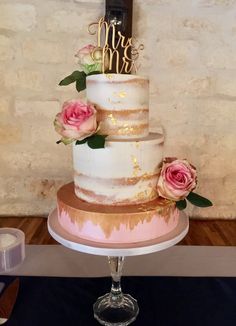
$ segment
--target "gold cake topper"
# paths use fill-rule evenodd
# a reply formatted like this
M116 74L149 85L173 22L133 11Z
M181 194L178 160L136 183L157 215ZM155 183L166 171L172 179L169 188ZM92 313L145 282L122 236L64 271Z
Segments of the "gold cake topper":
M137 41L132 37L128 38L122 35L120 31L116 32L116 28L114 24L110 24L106 22L103 16L99 21L95 23L91 23L88 27L88 31L90 35L97 35L97 45L92 54L93 60L102 60L102 71L103 73L111 71L114 63L116 73L130 73L132 70L136 73L138 69L136 62L139 56L139 51L144 50L144 45L142 44L137 45ZM121 58L118 48L120 47L123 51L123 54ZM95 26L97 29L93 30ZM109 39L111 40L109 45ZM118 37L115 36L118 35Z

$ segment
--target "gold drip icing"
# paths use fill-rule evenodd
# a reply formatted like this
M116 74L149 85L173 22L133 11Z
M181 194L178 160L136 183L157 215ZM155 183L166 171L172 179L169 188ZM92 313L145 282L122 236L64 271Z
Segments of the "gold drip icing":
M94 216L90 218L88 215L84 216L83 214L78 213L78 211L59 202L59 211L60 215L63 213L67 213L72 223L75 223L78 227L81 232L85 223L89 221L95 226L99 226L102 230L104 234L107 239L111 236L112 232L116 230L120 230L121 226L124 225L127 230L133 230L138 224L143 223L147 223L151 221L153 217L153 214L139 214L139 216L130 216L126 215L120 216L109 216L104 215L104 216L100 215Z
M125 206L107 206L88 203L81 200L75 196L73 189L73 183L61 187L58 193L58 207L60 216L64 211L70 219L72 223L76 223L80 231L86 222L90 222L95 225L98 225L103 231L106 237L109 238L113 230L119 230L122 224L129 230L133 230L139 223L150 222L154 216L157 216L164 219L167 224L171 218L175 218L179 212L175 207L175 203L167 200L160 199L156 199L145 204Z
M142 214L139 213L137 216L132 216L124 214L121 216L114 216L108 215L110 216L99 214L96 216L89 217L89 214L83 214L83 212L79 212L73 208L67 206L63 203L59 201L59 208L60 216L63 211L67 213L72 223L75 223L78 227L80 231L81 231L85 223L89 221L94 225L101 227L102 230L106 238L109 238L114 230L119 230L122 225L125 225L126 229L133 230L138 224L147 222L146 223L150 222L155 215L160 215L160 218L164 218L165 222L167 223L174 213L172 207L166 207L161 213L155 206L155 210L142 210Z

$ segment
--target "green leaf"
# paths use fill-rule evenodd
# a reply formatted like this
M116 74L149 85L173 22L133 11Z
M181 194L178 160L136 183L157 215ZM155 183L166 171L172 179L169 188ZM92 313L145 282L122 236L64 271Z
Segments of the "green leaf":
M176 207L180 210L182 210L186 208L187 204L186 200L185 199L183 200L177 201L176 203Z
M84 139L79 141L78 139L75 143L75 145L78 145L83 144L87 142L88 138L86 138Z
M211 201L206 198L199 195L193 192L191 192L187 197L188 201L192 204L199 207L208 207L213 205Z
M86 87L86 75L84 71L74 71L72 74L64 78L59 84L61 86L65 86L70 84L74 82L76 82L76 88L78 92L79 92L85 89Z
M76 80L84 77L85 73L82 71L74 71L72 74Z
M87 65L89 64L84 65L84 70L86 74L90 73L96 70L97 70L98 64L94 63L96 64Z
M92 75L101 74L101 72L99 71L94 71L90 72L86 75L88 76Z
M76 90L79 92L85 89L86 89L86 75L83 75L85 76L77 80L76 81Z
M59 86L66 86L76 81L75 80L73 77L73 76L70 75L70 76L65 77L64 79L60 81Z
M89 147L93 149L104 148L105 146L105 139L107 136L102 135L98 135L96 134L92 136L88 138L87 137L88 141L87 142Z
M83 77L84 72L76 71L75 70L72 74L66 77L62 80L60 81L59 85L62 86L66 86L70 84Z
M100 62L96 62L92 64L87 64L81 65L82 70L87 74L85 75L91 74L89 73L96 72L101 73L101 64Z

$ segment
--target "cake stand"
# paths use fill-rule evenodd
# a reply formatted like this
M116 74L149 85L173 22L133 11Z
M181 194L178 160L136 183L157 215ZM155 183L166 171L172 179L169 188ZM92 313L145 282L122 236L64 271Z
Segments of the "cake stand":
M58 242L71 249L85 253L97 255L108 256L108 261L112 279L111 292L99 297L93 306L94 316L100 324L108 326L126 326L133 322L136 318L139 312L137 301L133 297L128 294L123 294L120 281L121 281L122 271L125 257L152 253L166 249L174 245L184 238L188 231L189 225L188 217L181 211L179 222L176 228L164 236L149 241L126 244L110 244L91 241L76 237L70 234L61 227L58 221L56 209L48 216L48 230L52 237Z

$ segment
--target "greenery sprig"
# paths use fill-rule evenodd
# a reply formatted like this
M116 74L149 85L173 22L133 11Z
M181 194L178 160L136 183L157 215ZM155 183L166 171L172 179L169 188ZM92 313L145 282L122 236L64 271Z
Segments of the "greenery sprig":
M77 140L75 143L75 145L79 145L82 144L87 143L87 144L91 149L95 149L104 148L105 146L105 137L106 139L107 135L101 135L95 134L82 140L81 141Z
M187 206L187 202L188 201L192 204L199 207L208 207L213 206L212 202L208 199L197 194L193 192L190 192L186 199L181 200L176 202L176 205L179 210L182 210L186 208ZM185 200L187 199L187 201Z
M101 135L95 134L93 135L88 137L82 140L77 140L75 141L75 145L78 145L87 143L87 144L91 149L95 149L104 148L105 146L105 137L106 139L107 135ZM61 140L59 140L55 143L58 144L59 144L64 141Z
M89 66L91 69L91 71L86 74L84 71L75 71L71 73L71 74L67 76L59 82L59 86L66 86L70 84L75 83L76 85L76 90L79 92L84 91L82 90L86 89L86 77L92 75L99 74L102 72L98 71L93 71L95 65L89 65Z

